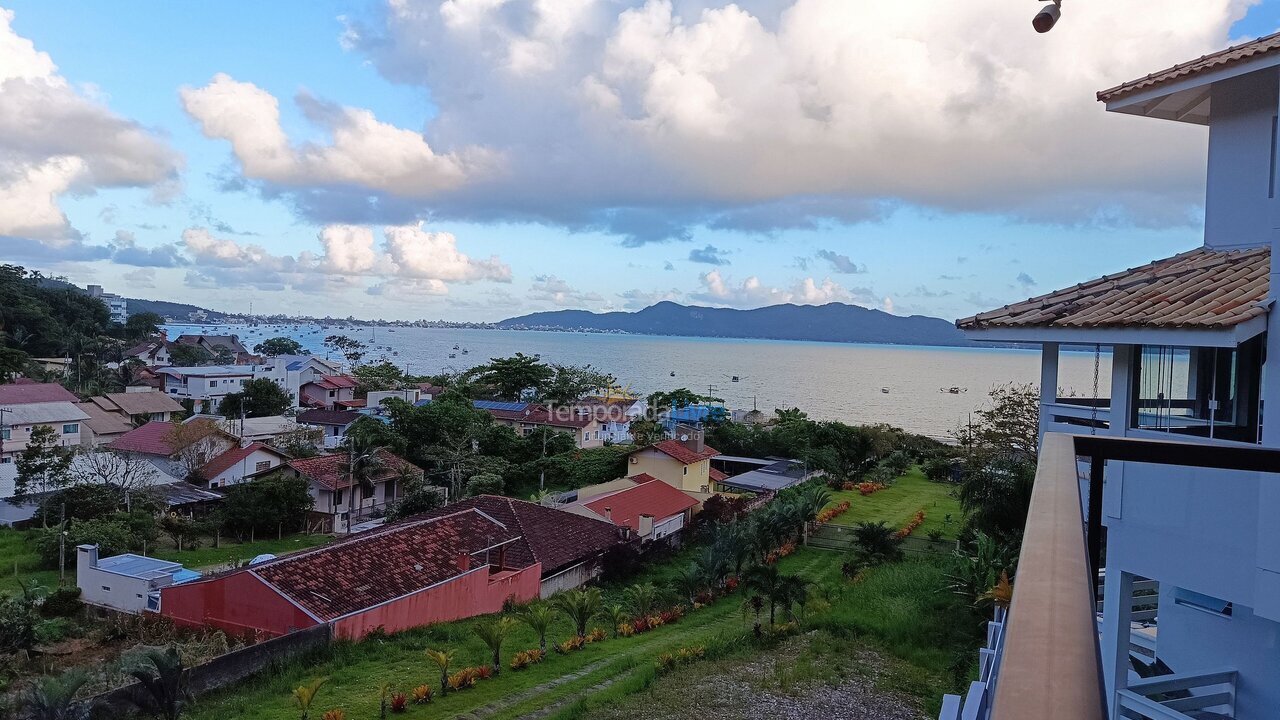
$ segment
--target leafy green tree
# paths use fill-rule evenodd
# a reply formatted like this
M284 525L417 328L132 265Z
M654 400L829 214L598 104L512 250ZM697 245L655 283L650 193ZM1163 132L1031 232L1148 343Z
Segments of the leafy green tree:
M984 532L1002 542L1018 547L1026 520L1035 479L1035 467L1030 461L1011 457L992 458L984 464L969 467L959 488L958 494L961 505L968 515L967 523L970 528Z
M862 566L874 566L889 562L894 562L902 559L901 541L896 535L896 530L879 521L874 523L868 522L859 522L853 529L853 551L856 564Z
M124 324L124 335L127 340L140 340L150 337L159 332L160 327L164 322L164 318L153 312L130 313Z
M351 373L357 382L357 394L364 395L370 392L401 389L407 380L401 368L390 362L362 364L354 368Z
M35 626L39 619L35 605L25 593L17 596L0 595L0 653L8 655L29 649L36 643Z
M653 393L647 397L648 406L651 412L657 413L669 410L673 406L678 409L707 402L719 401L720 399L702 395L685 388L679 388L671 391L661 391Z
M554 365L552 377L539 387L539 396L545 402L557 404L568 404L580 399L593 390L610 387L616 380L612 375L596 370L589 365L579 366Z
M240 391L226 394L219 405L219 412L226 418L238 418L242 415L248 418L280 416L292 406L293 396L271 380L266 378L257 378L245 382Z
M1039 386L1031 383L1008 383L992 387L987 405L973 413L974 418L971 423L960 427L955 433L962 447L971 451L971 465L985 463L991 457L1013 457L1034 463L1037 457L1040 398Z
M546 647L546 635L555 617L554 609L548 603L537 601L523 607L517 616L519 620L529 627L539 637L539 648L545 653Z
M343 356L351 366L357 366L367 353L367 346L362 342L345 335L332 335L325 338L324 344L326 348Z
M706 586L703 574L697 564L695 563L678 569L671 579L674 589L692 606L696 598Z
M660 441L666 437L666 427L658 421L644 418L636 418L631 420L628 426L629 433L631 434L633 443L637 446L646 446Z
M398 500L387 509L387 522L392 522L431 511L443 506L443 497L442 488L420 484L405 492Z
M221 508L224 527L237 535L255 537L258 531L275 531L279 532L297 530L305 526L306 517L314 505L306 479L285 476L281 473L273 473L256 480L226 487L226 497Z
M170 363L174 366L181 367L187 367L200 366L212 360L213 356L204 349L196 345L181 343L175 343L169 350Z
M536 358L517 353L510 358L494 358L487 364L473 369L470 374L475 383L488 387L494 397L511 400L518 400L524 391L532 389L538 394L555 377L555 369Z
M19 454L15 462L17 474L15 481L15 490L10 502L19 505L31 494L53 491L66 486L71 481L70 468L73 457L73 450L60 446L60 434L48 425L38 425L31 431L26 448Z
M783 580L776 565L752 565L744 575L744 581L747 588L766 600L769 606L769 621L771 628L775 622L776 605L781 597L780 589Z
M275 337L264 340L253 347L253 351L257 354L268 356L295 355L300 355L307 354L301 344L292 338L284 337Z
M177 720L193 698L188 686L188 674L177 648L173 646L163 647L143 647L123 657L121 668L124 673L136 679L148 693L159 715L166 720Z
M474 475L468 482L467 480L466 491L468 496L487 495L501 495L504 488L503 480L500 475L485 473Z

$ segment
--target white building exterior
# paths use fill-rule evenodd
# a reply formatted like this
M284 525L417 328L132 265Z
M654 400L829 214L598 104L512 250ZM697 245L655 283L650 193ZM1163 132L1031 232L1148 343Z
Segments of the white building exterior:
M1264 422L1262 408L1280 408L1280 315L1274 303L1280 288L1280 211L1276 119L1280 112L1280 40L1265 37L1245 50L1216 55L1098 94L1110 111L1209 126L1204 248L958 322L972 340L1037 342L1042 346L1041 431L1190 443L1189 457L1204 463L1220 448L1280 448L1280 418ZM1280 717L1280 466L1264 472L1112 460L1106 463L1101 505L1105 539L1105 580L1099 604L1100 654L1107 716L1161 719L1205 717L1257 720ZM1098 347L1104 383L1095 397L1057 398L1059 347L1067 343ZM1019 584L1015 579L1011 622L1016 628ZM943 718L959 717L959 704L944 704ZM1155 680L1139 680L1138 666L1154 668ZM971 696L964 705L967 714L977 701Z
M185 569L181 564L133 554L126 554L99 559L97 545L79 545L76 550L77 585L81 590L81 599L88 604L139 615L145 611L159 612L160 588L199 578L199 573Z
M112 322L123 324L128 318L127 301L123 297L113 294L104 292L103 288L98 285L88 285L87 290L90 296L100 299L107 305Z
M157 371L164 381L163 391L170 397L180 402L189 399L196 403L196 412L215 412L224 396L230 393L239 392L247 381L254 379L254 366L246 365L222 366L168 367L161 368Z
M18 404L0 408L0 452L0 463L9 463L27 447L33 430L43 425L52 428L58 436L57 444L66 448L81 445L82 422L89 419L89 415L72 402L59 401Z

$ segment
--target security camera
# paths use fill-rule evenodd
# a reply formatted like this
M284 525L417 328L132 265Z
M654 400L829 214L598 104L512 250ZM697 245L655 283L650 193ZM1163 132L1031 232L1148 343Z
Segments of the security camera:
M1046 33L1054 27L1061 15L1060 0L1052 0L1050 4L1041 9L1033 18L1033 28L1039 33Z

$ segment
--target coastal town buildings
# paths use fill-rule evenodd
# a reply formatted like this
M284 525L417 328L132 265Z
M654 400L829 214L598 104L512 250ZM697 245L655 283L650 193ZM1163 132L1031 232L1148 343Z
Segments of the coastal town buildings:
M104 292L103 286L90 284L86 289L89 296L99 299L106 305L112 322L121 324L125 323L128 317L128 305L126 299L118 295Z
M708 494L712 492L714 483L726 478L725 474L711 468L710 460L721 453L704 443L703 430L686 426L677 426L676 436L633 451L627 457L629 475L648 475L687 492Z
M1280 553L1280 424L1263 409L1280 407L1280 316L1275 305L1280 286L1280 252L1277 248L1277 109L1280 96L1280 36L1274 35L1157 72L1097 94L1109 111L1159 120L1207 126L1208 154L1203 247L960 320L956 323L973 340L1036 343L1042 348L1039 464L1011 606L990 628L979 679L964 698L948 697L941 717L1042 717L1065 718L1274 718L1280 705ZM1060 357L1066 346L1093 348L1095 363L1109 365L1111 382L1073 398L1058 396Z
M289 460L277 470L285 475L303 478L308 481L310 493L315 502L312 512L311 524L316 531L342 533L349 532L353 526L363 520L384 512L388 504L400 498L407 484L421 480L424 471L383 448L373 452L374 460L358 457L353 464L348 453L337 453ZM361 471L352 466L367 465L367 470Z
M627 477L621 486L565 506L565 510L628 528L641 542L658 540L677 535L690 524L694 510L699 506L699 501L679 489L650 475L643 473Z
M18 454L27 448L33 430L41 426L51 427L57 435L57 444L61 446L79 446L82 442L82 423L90 418L77 404L79 399L60 385L53 383L25 383L0 385L0 464L12 463Z

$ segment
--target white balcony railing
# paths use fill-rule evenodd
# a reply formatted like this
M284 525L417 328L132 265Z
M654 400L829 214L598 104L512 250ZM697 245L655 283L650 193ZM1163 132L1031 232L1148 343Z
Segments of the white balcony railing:
M1123 717L1147 720L1190 720L1204 715L1189 715L1188 713L1214 713L1213 717L1234 718L1235 712L1237 670L1227 668L1205 672L1167 675L1130 681L1127 688L1116 692Z

